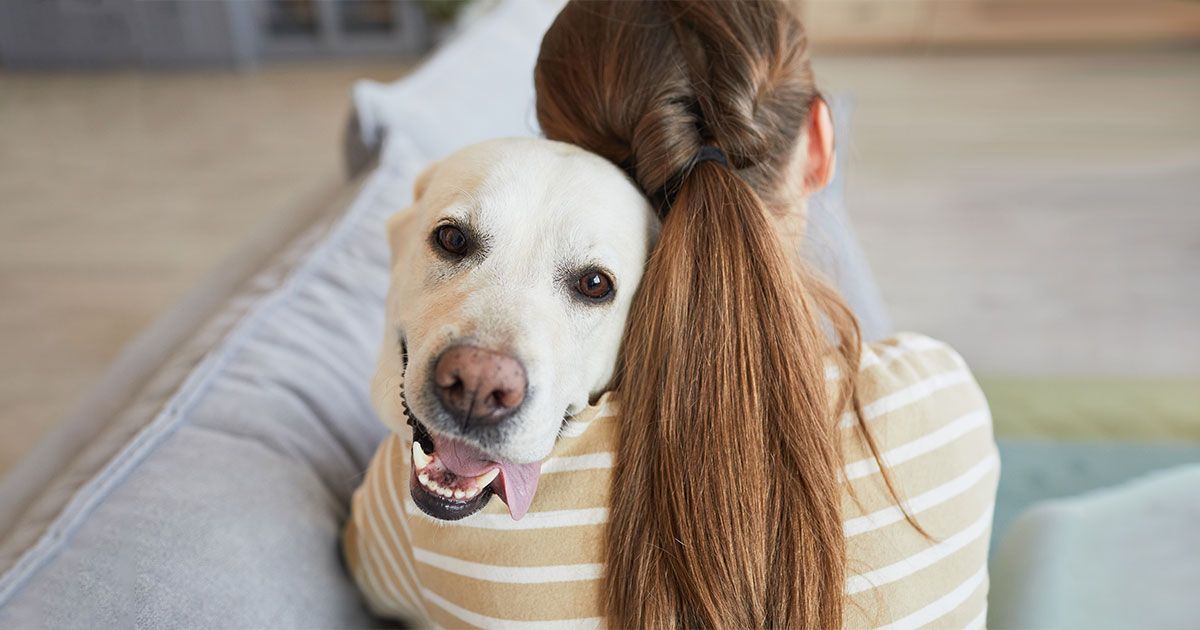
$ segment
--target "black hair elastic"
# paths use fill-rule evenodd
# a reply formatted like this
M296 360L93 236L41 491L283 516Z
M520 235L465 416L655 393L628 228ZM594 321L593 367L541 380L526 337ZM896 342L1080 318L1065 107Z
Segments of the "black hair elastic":
M683 181L698 164L707 161L713 161L725 167L729 167L728 157L719 147L709 145L701 148L686 168L668 181L666 185L650 198L657 201L659 218L664 218L674 201L675 197L682 185Z
M698 152L692 163L693 167L698 164L705 161L714 161L724 166L728 167L729 165L727 157L723 151L719 148L714 146L704 146Z

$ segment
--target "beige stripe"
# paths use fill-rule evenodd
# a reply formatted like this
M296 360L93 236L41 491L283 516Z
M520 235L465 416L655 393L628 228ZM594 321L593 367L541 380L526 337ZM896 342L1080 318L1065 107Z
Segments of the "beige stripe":
M423 564L423 587L439 594L461 607L485 616L520 621L534 621L565 618L600 616L599 595L600 580L530 584L516 584L475 579Z
M541 584L567 582L588 581L599 579L602 575L603 565L599 563L556 565L543 565L534 567L508 566L478 563L436 553L415 546L412 551L415 560L442 570L462 576L485 581L512 584Z
M427 518L421 517L410 520L414 537L420 541L422 547L434 552L457 557L469 557L484 562L512 566L531 567L562 564L587 564L603 562L604 549L604 525L597 525L556 530L539 529L518 531L450 530Z
M521 630L542 630L559 629L566 625L577 628L599 628L602 624L602 619L598 617L588 618L569 618L540 621L522 621L485 616L457 605L434 592L426 589L423 594L431 602L463 622L482 627Z

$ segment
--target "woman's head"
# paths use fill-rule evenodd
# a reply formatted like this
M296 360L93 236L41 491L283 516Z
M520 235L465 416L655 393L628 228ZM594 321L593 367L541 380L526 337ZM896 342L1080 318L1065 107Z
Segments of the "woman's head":
M796 198L824 184L832 170L828 116L814 86L801 25L782 3L710 0L655 2L571 1L545 36L535 73L538 118L548 137L578 144L623 166L660 209L664 224L631 311L617 377L621 424L607 537L606 610L613 626L827 627L840 625L845 563L838 476L841 458L834 420L851 401L860 342L856 322L835 293L802 269L780 240L773 216L786 214ZM844 376L832 403L825 383L826 362L832 358ZM722 151L730 164L695 159L706 145Z
M703 145L713 145L724 151L736 172L776 214L794 214L801 198L824 185L832 173L832 132L828 110L815 88L803 27L782 2L645 3L645 2L573 2L566 7L545 37L535 76L538 88L537 113L546 136L588 147L627 169L651 198L660 203Z

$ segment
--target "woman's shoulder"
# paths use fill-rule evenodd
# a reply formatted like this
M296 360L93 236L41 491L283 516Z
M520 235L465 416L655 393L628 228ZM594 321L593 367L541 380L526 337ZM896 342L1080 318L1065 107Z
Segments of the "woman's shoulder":
M963 357L948 344L921 334L901 333L885 340L864 345L856 385L857 398L861 406L863 421L871 427L883 446L896 446L912 442L920 444L944 439L950 442L962 432L977 433L979 443L974 449L994 447L991 417L984 394ZM851 428L858 420L851 411L841 418L843 428Z
M848 548L849 590L854 605L847 608L847 626L872 626L896 619L927 618L936 611L939 626L973 626L983 618L986 598L986 559L999 470L999 461L985 397L962 356L947 344L922 335L907 333L864 346L856 386L862 412L862 428L852 412L842 417L845 465L843 477L849 488L843 503ZM908 513L930 537L910 525L897 505L898 498L904 501ZM879 461L885 462L891 486L880 471Z
M858 385L859 399L865 407L873 405L877 412L939 398L938 393L945 392L954 394L953 398L963 398L965 403L987 407L982 391L963 357L949 344L922 334L903 332L881 341L864 344L859 366Z

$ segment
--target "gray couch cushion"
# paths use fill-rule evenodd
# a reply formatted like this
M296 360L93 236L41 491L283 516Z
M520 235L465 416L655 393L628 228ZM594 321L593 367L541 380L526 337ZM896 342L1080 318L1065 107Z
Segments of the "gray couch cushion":
M381 297L386 281L386 252L382 240L382 218L409 202L412 176L421 164L415 161L408 169L380 169L336 227L303 257L278 288L264 296L186 378L164 407L100 473L83 484L41 538L0 580L0 627L103 627L154 626L223 627L332 627L370 623L340 565L337 540L349 497L383 431L368 404L366 386L381 325Z

